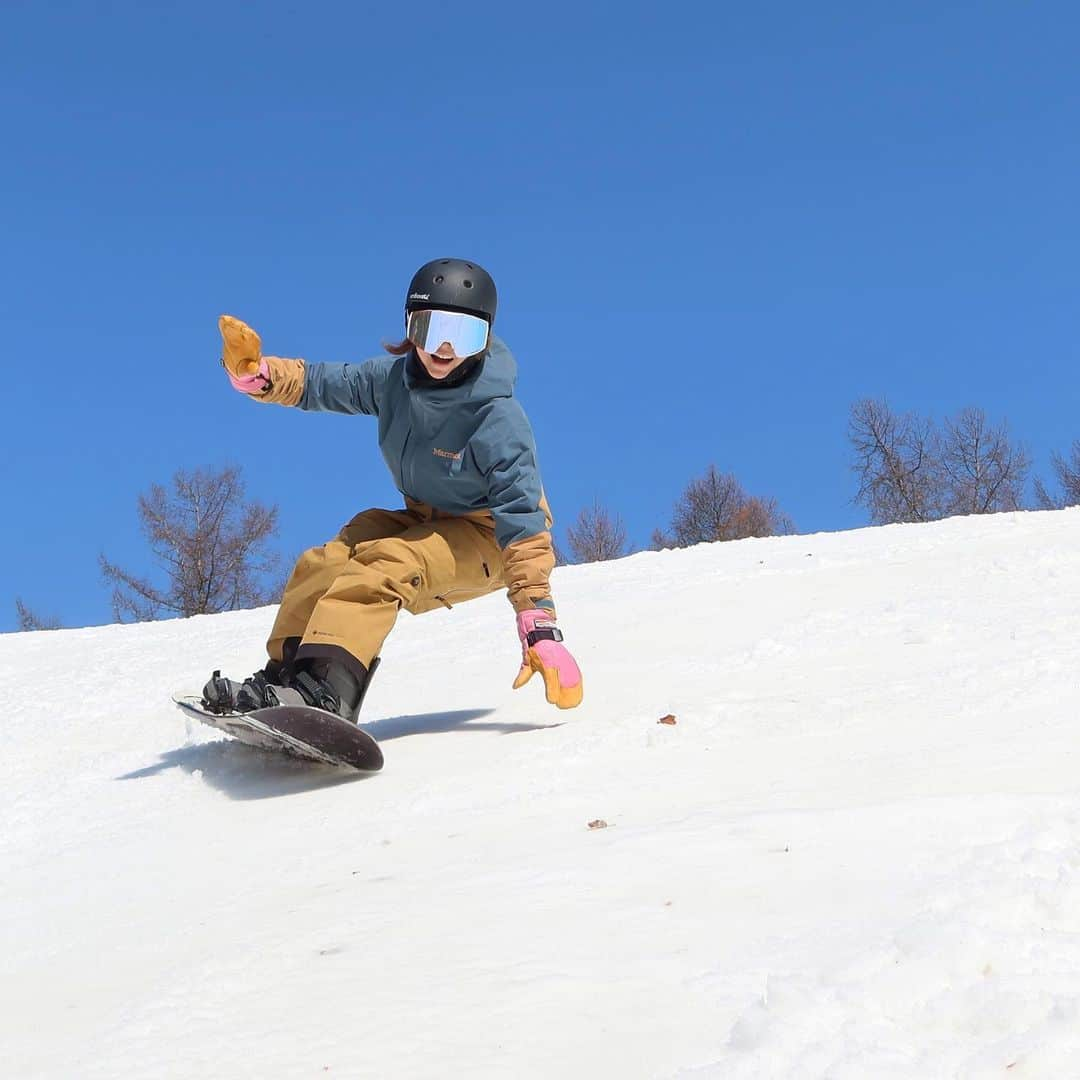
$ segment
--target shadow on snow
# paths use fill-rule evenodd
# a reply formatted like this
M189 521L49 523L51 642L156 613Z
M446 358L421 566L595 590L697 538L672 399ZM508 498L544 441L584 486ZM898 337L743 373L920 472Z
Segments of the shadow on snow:
M493 713L495 709L470 709L446 712L406 715L381 719L364 725L365 730L380 743L397 738L418 734L443 733L458 730L474 732L499 732L505 734L519 733L561 726L561 722L553 724L534 724L499 722L473 723L473 721Z
M187 746L163 753L155 764L118 776L117 780L133 780L154 776L176 767L192 775L198 774L210 785L236 800L264 799L298 794L371 779L379 774L363 774L344 766L338 767L299 759L282 752L261 749L226 737L214 741ZM562 724L476 723L470 722L493 713L494 709L470 709L384 718L362 726L379 742L420 734L460 731L518 733L556 727Z

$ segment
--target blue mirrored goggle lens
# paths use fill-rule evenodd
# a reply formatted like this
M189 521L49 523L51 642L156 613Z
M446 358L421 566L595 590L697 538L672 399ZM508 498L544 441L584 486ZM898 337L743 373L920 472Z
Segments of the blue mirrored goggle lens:
M426 352L436 352L442 344L449 343L457 357L467 357L483 351L488 341L489 325L483 318L463 313L435 310L422 310L409 313L407 324L408 339Z

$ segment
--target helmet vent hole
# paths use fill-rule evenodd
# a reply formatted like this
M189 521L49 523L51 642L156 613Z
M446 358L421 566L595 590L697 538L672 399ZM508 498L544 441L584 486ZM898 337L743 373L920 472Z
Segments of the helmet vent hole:
M471 270L475 269L474 268L472 264L466 264L467 269Z
M442 260L441 265L449 265L449 260Z
M444 280L443 275L437 275L434 279L434 284L442 284Z
M467 279L463 281L463 284L465 288L472 288L472 282Z

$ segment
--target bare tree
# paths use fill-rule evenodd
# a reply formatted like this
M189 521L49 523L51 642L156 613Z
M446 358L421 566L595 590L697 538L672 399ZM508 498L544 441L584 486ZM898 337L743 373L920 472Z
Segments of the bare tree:
M1052 458L1055 477L1061 489L1061 495L1051 496L1040 478L1035 480L1036 504L1042 509L1061 509L1066 507L1080 505L1080 440L1076 440L1072 445L1069 459L1056 452Z
M721 473L711 464L703 476L690 482L675 504L669 534L657 528L652 535L653 548L684 547L703 542L734 540L757 536L767 536L794 532L794 524L779 508L775 500L748 496L733 475Z
M1006 422L992 426L981 408L964 408L939 430L932 420L912 414L895 414L884 400L863 399L852 406L848 436L855 453L853 468L860 482L855 500L869 509L872 523L924 522L958 514L983 514L1020 509L1031 460L1024 446L1012 443Z
M596 498L592 507L587 507L580 512L575 525L568 527L567 534L569 546L576 562L584 563L617 559L629 553L625 526L619 514L612 516Z
M946 514L980 514L1013 511L1021 508L1024 488L1030 468L1030 458L1024 448L1011 442L1006 422L992 428L981 408L964 408L954 419L946 420L940 444L941 473L944 484L943 501Z
M99 559L105 581L113 586L112 602L115 619L152 620L164 611L185 616L259 606L277 600L276 587L266 581L279 570L280 556L269 548L270 539L277 534L277 508L246 500L240 468L231 465L218 471L209 468L175 472L170 490L155 484L137 500L140 526L166 582L160 586L110 562L103 553Z
M40 617L24 604L20 597L15 602L19 628L20 631L29 631L52 630L61 628L61 624L58 618L54 616L46 618Z
M855 502L867 506L874 524L929 521L943 516L940 495L941 483L937 435L932 424L911 414L895 414L884 400L862 399L852 406L849 423L849 439L855 451L856 459L853 468L860 480Z

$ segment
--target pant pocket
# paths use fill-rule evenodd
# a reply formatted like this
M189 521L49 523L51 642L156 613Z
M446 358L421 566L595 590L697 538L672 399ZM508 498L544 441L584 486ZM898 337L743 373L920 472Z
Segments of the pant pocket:
M485 594L484 593L469 589L463 588L456 588L452 589L445 589L433 597L434 600L448 609L452 609L455 603L461 603Z

